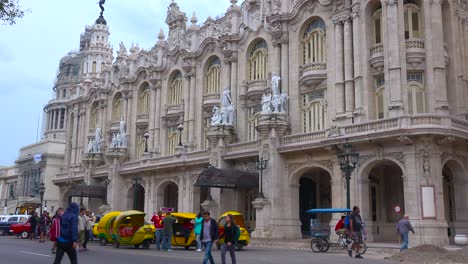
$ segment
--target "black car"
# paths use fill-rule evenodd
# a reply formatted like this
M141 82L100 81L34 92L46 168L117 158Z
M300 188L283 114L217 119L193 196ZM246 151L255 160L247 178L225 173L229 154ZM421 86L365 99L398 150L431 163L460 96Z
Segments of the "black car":
M13 224L23 223L27 221L28 220L28 216L24 215L19 216L15 215L11 216L9 216L5 217L5 221L1 222L0 223L0 236L6 235L10 235L11 234L10 230L10 226Z

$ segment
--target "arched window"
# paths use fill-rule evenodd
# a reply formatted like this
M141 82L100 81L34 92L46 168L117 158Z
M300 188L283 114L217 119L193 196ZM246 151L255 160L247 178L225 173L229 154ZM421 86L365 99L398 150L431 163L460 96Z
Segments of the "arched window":
M410 114L425 113L425 92L423 80L422 73L408 73L407 76L408 90L407 88L408 98L408 113Z
M252 48L249 54L248 65L249 63L249 80L263 80L267 78L268 53L267 43L263 40L259 40Z
M113 122L117 122L121 120L123 117L123 98L121 93L118 93L115 97L113 102L112 109L112 120Z
M421 14L421 10L416 1L405 0L404 3L404 21L405 39L418 38L422 38L422 31Z
M92 64L92 73L96 73L96 66L97 64L95 60Z
M101 73L104 72L105 66L105 62L102 62L101 65L100 71Z
M89 129L93 129L97 128L98 116L98 107L97 103L94 103L91 108L90 111L89 128Z
M248 141L256 141L258 138L258 133L256 129L256 128L258 124L258 119L260 115L261 111L261 107L259 106L255 106L257 107L252 107L248 108L248 134Z
M176 150L176 148L179 142L179 138L180 136L177 127L169 127L168 130L168 145L167 147L168 155L174 155Z
M178 105L182 103L182 76L181 72L178 71L173 77L169 88L169 104L172 105Z
M325 129L325 120L326 120L325 116L326 106L325 95L323 91L321 92L317 92L309 94L303 95L303 108L302 113L303 121L302 119L303 127L303 132L305 133L317 131Z
M148 83L145 83L140 90L138 100L138 114L147 114L149 113L150 95L150 88Z
M219 94L220 90L220 67L221 63L218 57L216 57L211 60L206 72L205 77L205 84L204 95L217 94Z
M383 27L382 18L382 9L380 4L378 8L376 11L375 11L372 18L373 18L373 33L374 31L373 38L374 44L381 44L382 42L382 25Z
M310 23L304 31L302 41L301 40L302 48L302 55L303 53L302 63L305 64L320 62L326 62L326 30L325 23L320 19L315 19Z
M375 101L376 119L381 119L385 117L385 109L384 104L385 104L384 100L385 86L385 81L384 76L383 76L376 78L376 82Z

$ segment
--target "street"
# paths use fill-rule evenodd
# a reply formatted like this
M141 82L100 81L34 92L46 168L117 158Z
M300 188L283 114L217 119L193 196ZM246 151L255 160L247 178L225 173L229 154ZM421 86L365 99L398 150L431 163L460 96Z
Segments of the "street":
M171 252L162 252L156 251L153 244L150 250L136 249L132 247L123 247L116 249L111 246L102 247L95 243L88 244L89 251L78 253L78 263L101 263L106 262L116 264L122 263L123 264L131 263L146 264L162 263L181 264L202 263L203 252L196 252L193 250L186 250L182 248L176 248ZM246 251L236 252L237 263L257 264L262 263L285 263L289 264L310 263L337 263L390 263L383 260L381 255L365 255L365 259L362 260L349 258L344 251L340 254L326 253L316 254L311 251L305 250L296 250L269 248L260 248L246 247ZM51 242L39 243L36 241L25 240L10 236L11 237L0 237L0 263L5 264L31 264L53 263L54 255L50 252ZM221 263L219 250L213 250L213 255L216 263ZM70 263L66 254L62 263ZM230 263L230 259L227 255L227 263Z

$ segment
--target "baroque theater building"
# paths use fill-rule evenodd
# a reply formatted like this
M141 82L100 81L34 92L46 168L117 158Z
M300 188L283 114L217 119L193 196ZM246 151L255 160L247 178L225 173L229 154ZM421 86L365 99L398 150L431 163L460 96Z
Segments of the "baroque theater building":
M154 47L145 50L133 45L129 49L121 42L115 57L109 43L110 27L102 15L81 35L79 50L70 53L61 60L55 88L56 98L45 107L47 115L46 137L65 139L64 165L53 181L60 189L61 206L78 199L91 208L113 210L141 209L150 214L163 206L181 212L195 212L208 208L215 217L228 210L242 212L254 237L291 239L309 233L310 218L333 227L340 215L312 216L304 211L313 208L346 207L346 184L337 156L346 140L360 156L351 177L351 204L360 205L370 241L395 241L395 223L405 214L409 215L416 230L412 243L445 244L452 240L455 234L468 234L468 0L372 0L368 1L294 0L246 0L241 4L232 0L224 16L198 23L195 13L189 18L174 1L168 7L166 21L170 32L159 31ZM258 158L268 161L261 171L256 168Z

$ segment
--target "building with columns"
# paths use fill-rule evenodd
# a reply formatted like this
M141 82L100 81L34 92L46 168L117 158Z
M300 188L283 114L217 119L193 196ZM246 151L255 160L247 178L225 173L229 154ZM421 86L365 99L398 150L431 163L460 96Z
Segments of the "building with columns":
M61 204L78 199L91 208L122 210L135 208L151 213L162 207L170 207L183 213L210 209L215 216L227 210L242 211L254 237L275 238L298 238L309 231L310 216L304 212L309 208L346 207L345 183L336 156L346 139L361 156L351 178L351 203L360 206L371 241L395 241L395 223L405 214L409 215L416 230L411 243L447 244L457 234L468 234L468 1L462 0L335 0L295 0L287 1L247 0L240 4L232 0L224 16L198 23L195 13L189 18L174 1L169 6L166 19L169 29L167 35L161 30L153 47L146 50L133 45L128 51L122 42L115 57L108 41L110 29L102 14L81 36L79 51L68 54L60 63L60 70L55 87L56 98L44 108L48 115L45 136L65 139L64 165L53 182L59 187ZM280 76L279 90L289 97L285 112L264 110L261 102L269 95L273 76ZM227 90L235 114L231 123L214 124L211 119ZM257 182L256 162L259 157L269 160L256 186L226 183L241 175L247 181ZM218 169L206 183L199 180L210 164ZM340 215L318 217L320 221L334 226ZM131 183L135 176L141 177L141 184ZM260 188L265 197L257 195ZM226 175L223 171L239 172Z

